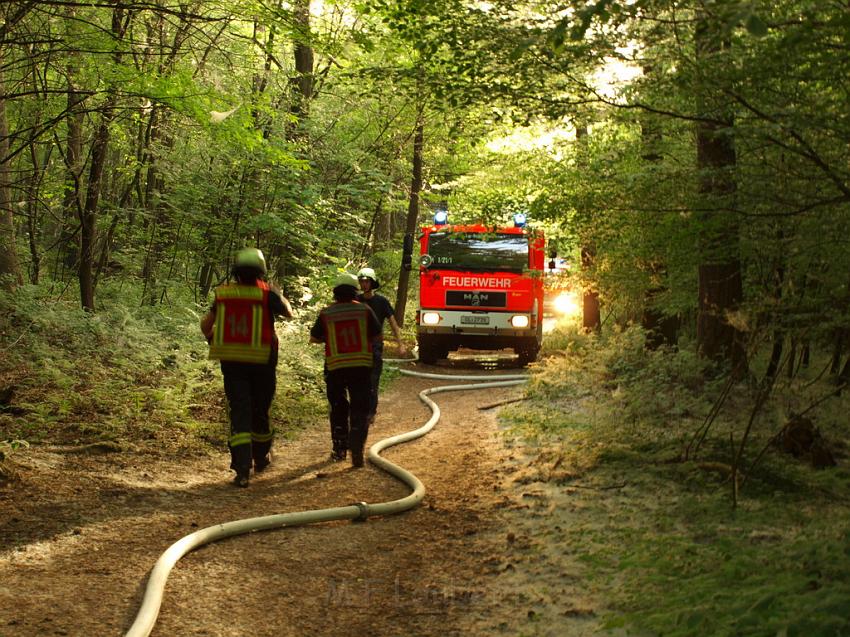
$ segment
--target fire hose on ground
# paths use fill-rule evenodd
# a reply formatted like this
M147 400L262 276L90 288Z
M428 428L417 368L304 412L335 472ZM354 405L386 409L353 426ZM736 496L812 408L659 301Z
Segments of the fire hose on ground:
M514 386L528 381L525 374L507 374L495 376L435 374L398 369L401 374L415 377L445 380L478 381L486 377L488 381L468 384L439 386L426 389L419 393L419 399L433 411L430 419L419 428L384 439L371 446L368 452L368 461L410 487L413 492L400 499L373 504L361 502L345 506L270 515L227 522L204 528L185 536L173 544L160 556L150 573L139 612L124 637L148 637L153 629L159 612L167 579L172 569L183 556L200 546L226 538L251 532L340 520L364 520L370 517L392 515L406 511L418 505L425 497L425 486L414 474L379 455L384 449L422 437L436 425L441 415L439 406L427 396L443 392ZM388 359L387 362L407 362Z

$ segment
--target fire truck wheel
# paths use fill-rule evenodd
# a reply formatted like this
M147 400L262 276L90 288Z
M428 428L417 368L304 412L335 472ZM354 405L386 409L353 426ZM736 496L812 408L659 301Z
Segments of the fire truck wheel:
M440 357L441 351L435 346L429 343L419 341L419 352L418 357L421 362L427 364L435 364ZM441 357L445 358L445 354Z
M419 356L419 360L423 363L432 365L436 363L438 359L437 353L432 350L422 350L420 347Z
M519 348L515 350L518 359L518 363L522 366L524 366L536 360L539 350L536 348Z

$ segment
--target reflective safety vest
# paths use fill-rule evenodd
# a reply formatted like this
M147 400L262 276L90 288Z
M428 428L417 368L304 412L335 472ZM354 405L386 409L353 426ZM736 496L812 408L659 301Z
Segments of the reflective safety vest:
M215 292L215 320L209 354L209 358L227 361L253 363L265 363L269 361L275 337L272 318L269 314L269 285L262 281L257 281L256 285L230 284L219 286Z
M325 308L320 314L325 330L325 346L326 364L329 371L351 367L369 367L373 365L371 341L368 337L368 320L370 309L365 304L353 303L338 303Z

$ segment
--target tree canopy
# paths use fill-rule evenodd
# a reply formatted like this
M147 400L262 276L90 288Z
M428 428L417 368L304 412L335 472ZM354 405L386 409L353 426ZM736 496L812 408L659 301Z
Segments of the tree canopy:
M266 249L275 276L294 292L309 289L328 271L400 246L410 186L411 154L418 125L423 130L423 200L446 201L458 218L499 221L520 208L547 231L561 252L591 255L579 277L619 321L637 320L648 311L679 318L707 357L743 363L762 346L786 339L835 345L846 329L848 251L845 240L850 187L846 141L850 136L846 87L850 16L843 4L810 0L681 2L655 0L546 3L464 0L436 3L418 1L125 3L109 3L33 1L4 5L0 35L0 201L4 250L0 266L7 286L52 281L79 287L82 307L97 310L97 287L108 280L133 280L141 304L161 304L178 288L203 301L212 286L226 277L232 251L246 244Z

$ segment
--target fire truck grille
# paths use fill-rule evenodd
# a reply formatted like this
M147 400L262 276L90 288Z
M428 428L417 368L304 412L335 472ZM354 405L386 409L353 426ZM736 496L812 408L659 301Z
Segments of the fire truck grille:
M507 296L505 292L481 291L460 291L450 290L446 292L446 306L478 307L506 307L506 300Z

